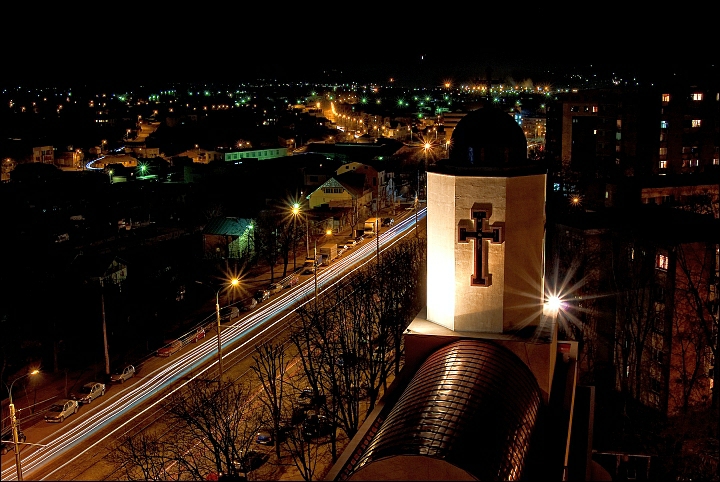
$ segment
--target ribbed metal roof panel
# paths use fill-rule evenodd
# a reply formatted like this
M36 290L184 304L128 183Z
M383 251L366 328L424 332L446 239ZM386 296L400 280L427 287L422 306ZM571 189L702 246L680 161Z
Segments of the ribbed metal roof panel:
M356 465L354 472L376 460L399 455L417 455L441 459L458 467L480 480L519 480L521 476L542 401L541 394L536 379L525 364L509 350L488 340L462 339L436 350L422 365Z

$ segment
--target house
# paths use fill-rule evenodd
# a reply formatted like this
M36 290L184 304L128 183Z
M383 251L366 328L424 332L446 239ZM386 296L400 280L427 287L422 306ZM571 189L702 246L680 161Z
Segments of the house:
M347 225L353 226L359 221L368 217L373 211L373 192L372 187L368 185L366 174L351 171L331 178L307 196L309 209L327 210L335 218L339 219L339 227Z
M79 255L73 260L72 265L74 271L88 282L92 282L101 284L108 283L119 285L127 279L127 262L122 258L110 253L103 254L83 254Z
M252 252L253 240L252 231L253 227L253 223L251 219L243 219L235 217L215 217L208 222L202 229L203 250L203 257L212 259L215 258L240 258L248 256Z

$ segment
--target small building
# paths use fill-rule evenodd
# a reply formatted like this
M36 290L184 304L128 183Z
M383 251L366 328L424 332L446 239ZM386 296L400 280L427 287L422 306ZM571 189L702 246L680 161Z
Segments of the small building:
M237 259L249 256L253 250L253 225L252 220L233 217L215 217L208 222L204 227L202 231L203 249L203 257L207 259L216 259L221 258L228 259L233 258Z

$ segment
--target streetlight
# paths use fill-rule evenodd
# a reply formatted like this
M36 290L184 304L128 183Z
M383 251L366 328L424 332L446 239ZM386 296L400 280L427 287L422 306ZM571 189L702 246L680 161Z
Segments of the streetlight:
M218 369L218 380L220 383L223 372L222 350L221 339L221 322L219 298L219 293L225 286L220 286L216 291L216 302L215 306L216 310L217 334L217 347ZM233 287L237 287L240 282L238 278L234 278L230 280L230 285ZM209 286L201 281L194 281L197 283L202 285Z
M300 207L299 203L295 203L292 205L293 223L293 266L295 272L296 270L296 225L297 217L300 211Z
M39 370L33 370L33 371L17 378L11 382L8 392L9 396L9 405L12 429L15 457L17 477L17 481L22 481L22 472L19 448L19 443L18 426L15 407L12 398L12 387L16 381L31 375L39 374Z

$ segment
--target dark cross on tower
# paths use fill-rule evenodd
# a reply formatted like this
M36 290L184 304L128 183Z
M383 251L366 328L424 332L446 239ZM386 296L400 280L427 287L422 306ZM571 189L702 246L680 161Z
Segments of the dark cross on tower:
M492 275L488 273L488 248L489 244L500 244L504 242L504 223L500 222L489 224L489 219L492 214L492 204L487 204L475 203L471 210L471 219L464 219L459 221L458 226L458 243L468 243L471 238L474 242L474 269L471 279L471 286L491 286Z

